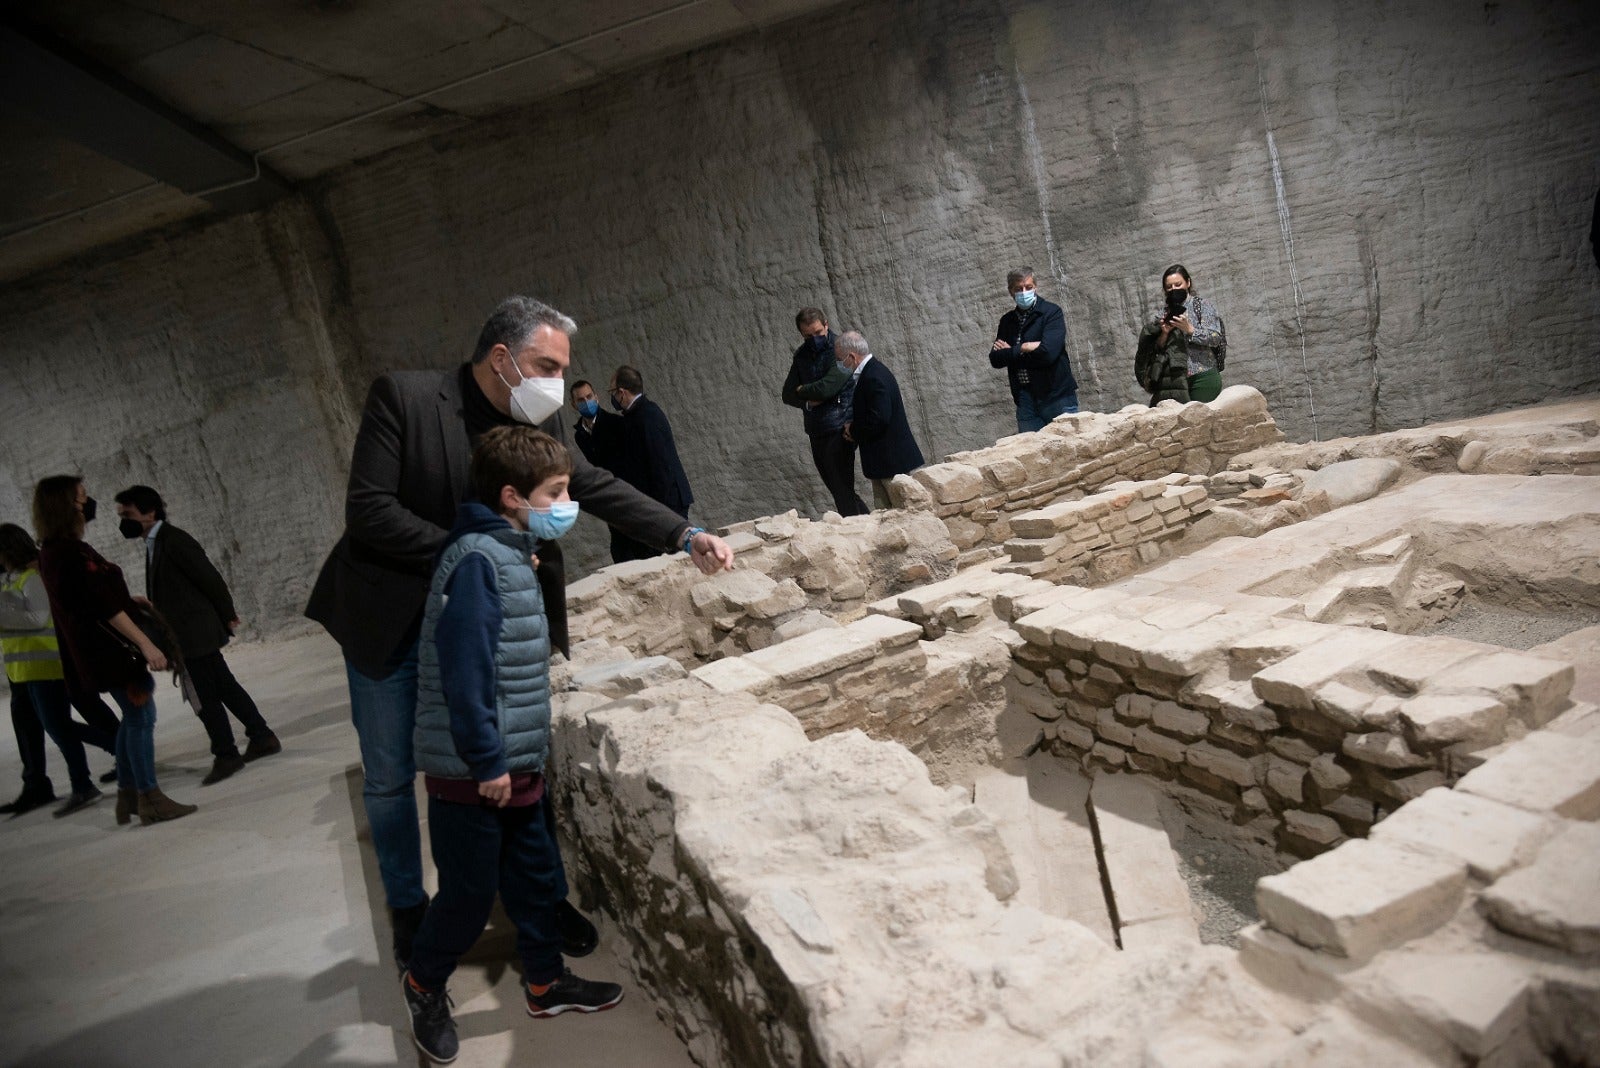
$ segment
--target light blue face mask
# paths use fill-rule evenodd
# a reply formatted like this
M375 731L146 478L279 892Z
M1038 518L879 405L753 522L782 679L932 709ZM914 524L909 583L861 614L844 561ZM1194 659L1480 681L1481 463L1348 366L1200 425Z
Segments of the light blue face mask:
M542 541L555 541L567 533L574 525L580 512L580 505L576 502L554 502L549 510L541 511L530 508L525 511L525 521L529 533Z
M1036 291L1032 290L1020 290L1014 296L1015 302L1019 309L1026 310L1030 309L1034 306L1037 296Z

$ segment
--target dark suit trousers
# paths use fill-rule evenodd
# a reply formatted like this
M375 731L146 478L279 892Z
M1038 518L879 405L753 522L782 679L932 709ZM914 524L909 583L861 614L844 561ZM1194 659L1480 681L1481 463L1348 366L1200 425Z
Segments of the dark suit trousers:
M820 476L833 498L835 511L844 516L867 514L870 510L857 493L855 487L856 461L856 445L844 439L842 431L836 430L810 437L813 461Z
M231 712L244 728L248 740L264 738L272 733L251 698L231 672L220 650L213 653L186 659L185 665L201 704L197 714L209 736L213 756L232 756L238 753L227 714Z
M13 682L10 686L10 707L13 728L21 760L24 789L41 794L54 791L47 773L43 728L27 689Z

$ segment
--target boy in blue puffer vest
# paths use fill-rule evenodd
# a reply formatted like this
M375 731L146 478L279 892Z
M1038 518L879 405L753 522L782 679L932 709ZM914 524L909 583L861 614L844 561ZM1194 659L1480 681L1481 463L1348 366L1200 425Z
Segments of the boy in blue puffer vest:
M563 967L558 910L568 890L543 805L550 733L549 632L536 570L536 551L570 530L580 508L567 497L571 460L563 444L529 426L497 427L484 434L472 457L470 482L477 499L463 503L436 563L421 629L415 747L417 768L425 774L431 845L441 884L420 925L402 984L417 1046L438 1064L453 1061L459 1048L445 982L486 925L497 893L517 929L528 1013L536 1017L608 1009L622 1000L621 986L579 979Z

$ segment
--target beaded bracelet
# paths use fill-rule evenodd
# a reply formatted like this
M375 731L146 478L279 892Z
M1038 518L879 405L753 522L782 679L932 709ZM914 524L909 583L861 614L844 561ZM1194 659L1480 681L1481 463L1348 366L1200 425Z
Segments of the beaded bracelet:
M695 536L705 532L704 528L693 526L688 529L685 535L682 544L682 551L692 556L692 543Z

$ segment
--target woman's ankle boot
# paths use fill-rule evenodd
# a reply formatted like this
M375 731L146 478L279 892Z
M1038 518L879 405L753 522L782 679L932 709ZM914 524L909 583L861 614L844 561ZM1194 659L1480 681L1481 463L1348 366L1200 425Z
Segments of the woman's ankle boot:
M115 816L115 820L118 825L128 825L139 808L137 791L132 789L119 789L117 793Z
M137 806L141 825L177 819L197 811L197 806L181 804L169 798L158 788L152 790L139 792Z

